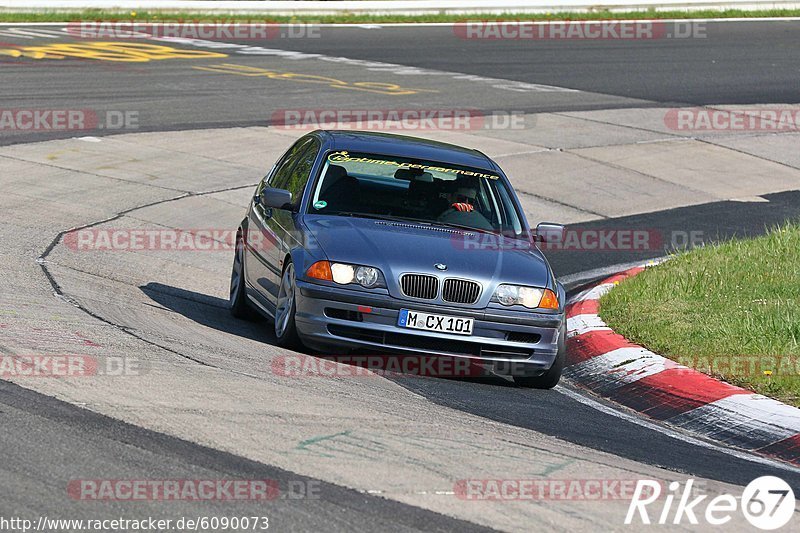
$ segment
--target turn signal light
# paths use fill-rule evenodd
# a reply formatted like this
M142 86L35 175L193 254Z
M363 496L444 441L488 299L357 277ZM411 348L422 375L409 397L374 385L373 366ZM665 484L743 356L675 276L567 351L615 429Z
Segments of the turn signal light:
M333 281L333 277L329 261L325 260L321 260L314 263L307 269L306 274L308 277L323 280L329 281Z
M556 310L559 308L559 304L557 295L550 289L546 289L543 295L539 304L539 308L549 309Z

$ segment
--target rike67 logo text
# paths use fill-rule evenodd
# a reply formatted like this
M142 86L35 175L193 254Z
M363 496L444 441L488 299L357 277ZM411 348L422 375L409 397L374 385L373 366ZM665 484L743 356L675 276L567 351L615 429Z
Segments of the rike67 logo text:
M667 494L662 496L662 486L660 482L652 480L639 480L637 484L625 518L625 524L688 524L698 525L702 519L706 525L719 526L727 524L740 512L752 526L762 530L774 530L784 526L790 521L795 510L795 498L792 488L782 479L772 476L764 476L751 481L745 488L739 500L731 494L721 494L709 500L706 494L697 495L693 491L693 479L688 480L683 487L676 481L669 484Z

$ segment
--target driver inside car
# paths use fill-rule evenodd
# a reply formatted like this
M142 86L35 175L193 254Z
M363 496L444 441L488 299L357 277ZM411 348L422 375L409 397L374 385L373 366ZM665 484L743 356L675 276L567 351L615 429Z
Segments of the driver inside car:
M470 186L458 186L453 190L444 194L449 206L437 218L438 222L469 226L478 229L493 230L491 223L477 209L477 188Z

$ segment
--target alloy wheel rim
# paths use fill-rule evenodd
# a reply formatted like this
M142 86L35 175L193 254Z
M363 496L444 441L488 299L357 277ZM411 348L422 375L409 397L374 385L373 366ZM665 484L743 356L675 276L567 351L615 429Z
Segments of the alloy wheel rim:
M242 243L241 239L237 239L231 278L229 300L231 306L235 305L238 296L242 275Z
M280 337L284 334L288 326L294 301L294 269L291 262L287 267L281 280L278 296L276 310L276 318L275 322L276 328L276 335Z

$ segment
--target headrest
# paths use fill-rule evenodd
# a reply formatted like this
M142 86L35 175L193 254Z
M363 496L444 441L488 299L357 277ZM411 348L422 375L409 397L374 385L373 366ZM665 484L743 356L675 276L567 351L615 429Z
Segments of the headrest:
M415 168L398 168L394 174L395 179L408 180L412 180L424 173L423 169Z
M459 195L463 196L470 199L477 199L477 192L475 188L469 187L459 187L455 192Z
M432 183L434 180L433 175L421 169L413 168L399 168L394 175L395 179L408 180L414 182L427 182Z
M347 171L344 167L337 165L332 165L331 163L328 167L325 177L326 181L328 180L337 181L342 178L347 176Z

